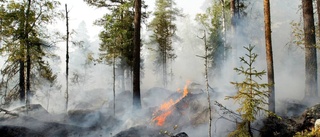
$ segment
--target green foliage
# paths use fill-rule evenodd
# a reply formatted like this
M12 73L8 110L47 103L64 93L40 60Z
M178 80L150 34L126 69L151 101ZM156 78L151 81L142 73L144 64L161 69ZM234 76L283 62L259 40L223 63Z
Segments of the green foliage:
M134 27L132 23L133 21L133 11L130 11L130 8L132 8L133 3L129 1L126 2L113 8L110 8L111 12L110 14L106 14L103 18L97 21L96 22L97 25L100 25L104 27L104 29L100 34L99 36L102 41L99 48L100 52L100 58L105 61L109 64L113 63L111 62L113 58L113 57L118 58L121 60L122 65L125 65L132 66L132 59L133 53L132 55L133 49L133 35Z
M249 132L248 133L250 127L248 125L249 121L243 121L239 123L237 123L237 127L235 131L232 132L227 136L232 137L247 137L251 136Z
M104 62L111 66L112 63L116 63L117 66L124 71L125 70L131 71L132 67L133 55L133 47L134 27L133 23L134 19L133 2L135 1L125 0L102 1L100 0L85 0L89 5L94 6L100 8L104 7L111 11L106 14L100 19L95 22L96 25L103 26L104 29L99 35L101 42L99 50L100 52L98 62ZM143 13L143 18L147 18L147 13ZM115 58L116 62L113 62L113 58ZM143 7L146 8L147 6L143 4ZM93 59L90 55L91 60L97 60Z
M174 22L175 21L177 17L182 16L182 14L180 14L180 10L174 7L176 3L172 0L156 0L156 6L155 10L153 14L154 18L147 27L154 33L150 36L150 42L151 48L148 48L153 51L153 55L155 56L154 66L155 64L155 72L162 72L163 80L163 84L166 85L167 81L166 76L169 62L168 60L172 61L177 57L174 53L174 48L172 47L173 39L173 38L177 37L176 34L176 30L177 30L176 26Z
M53 0L47 0L45 1L33 1L30 7L30 11L28 16L26 15L28 2L26 1L16 1L0 2L1 33L0 36L2 39L2 44L0 50L1 55L7 59L1 72L2 76L1 85L1 91L5 97L7 102L11 100L16 99L17 95L18 87L17 79L19 70L19 61L27 62L26 53L27 44L30 45L31 71L32 92L37 86L41 85L44 81L43 79L47 80L50 84L50 85L56 82L56 75L52 71L46 59L51 58L55 56L51 51L52 44L48 43L49 36L46 31L46 26L54 21L56 17L60 15L60 13L56 12L55 8L61 4L57 1ZM26 39L26 33L29 36Z
M303 26L302 20L301 20L297 22L295 21L293 21L290 23L291 27L292 30L291 35L292 36L288 44L290 46L296 46L300 48L304 48L305 42ZM315 33L317 38L319 38L320 36L320 34L318 30L319 30L319 26L316 24L319 22L316 22L315 27L316 29ZM320 39L316 39L316 46L319 50L320 47L319 42L320 44Z
M291 24L293 39L291 40L291 44L292 43L299 46L303 46L304 44L304 33L303 28L300 22L293 22L293 21L289 24Z
M320 137L320 129L317 129L317 130L313 128L312 129L311 131L306 130L299 132L298 132L293 136L296 137Z
M258 55L255 53L253 53L254 46L249 45L249 47L244 47L248 52L245 57L240 57L240 61L246 66L233 69L240 75L244 75L244 80L241 82L231 82L231 84L235 85L238 91L237 91L236 95L226 97L226 99L233 99L235 102L240 104L240 108L236 110L241 114L242 122L238 123L236 130L229 135L234 136L246 135L250 134L250 124L256 120L256 117L260 111L265 112L269 114L270 112L265 108L268 104L267 99L269 95L269 91L265 90L270 86L267 84L261 84L256 81L255 78L261 79L267 73L264 71L257 71L253 65Z
M203 26L205 30L207 30L209 34L209 38L207 44L208 48L209 72L210 75L217 74L219 74L222 66L223 65L223 61L226 55L226 50L227 44L224 37L224 33L223 31L229 27L230 27L231 22L230 15L230 8L227 8L230 6L230 2L228 1L225 2L225 9L223 9L223 2L222 4L220 0L212 0L212 4L211 6L207 8L206 13L201 14L197 14L195 20ZM225 23L225 27L223 29L223 23ZM225 14L222 13L224 12Z

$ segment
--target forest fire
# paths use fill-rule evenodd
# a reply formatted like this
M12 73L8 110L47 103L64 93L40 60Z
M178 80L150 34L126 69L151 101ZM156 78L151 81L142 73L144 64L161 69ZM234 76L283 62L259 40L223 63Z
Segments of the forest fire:
M174 107L175 103L176 104L182 99L188 95L188 87L191 82L189 81L187 81L186 86L185 84L184 89L181 97L174 101L175 100L171 99L169 101L162 104L157 111L156 111L152 114L155 116L152 120L154 123L155 121L158 126L163 126L165 122L167 117L172 114ZM176 90L180 93L181 92L180 89Z

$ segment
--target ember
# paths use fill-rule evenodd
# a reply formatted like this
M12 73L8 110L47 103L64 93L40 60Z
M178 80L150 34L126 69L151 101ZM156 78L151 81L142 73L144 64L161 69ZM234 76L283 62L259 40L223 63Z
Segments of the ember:
M173 106L176 104L182 99L188 95L188 87L191 82L189 81L187 81L186 85L184 87L183 93L181 97L178 99L174 101L175 100L171 99L167 102L163 103L158 110L153 113L154 117L155 116L152 120L152 121L156 122L158 126L163 126L163 124L164 124L167 117L171 114L172 114L173 108L174 110ZM177 92L181 93L180 87L177 91Z

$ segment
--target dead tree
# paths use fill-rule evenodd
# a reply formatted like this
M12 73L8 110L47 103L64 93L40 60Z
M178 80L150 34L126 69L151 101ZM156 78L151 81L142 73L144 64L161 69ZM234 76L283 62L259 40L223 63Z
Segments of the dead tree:
M205 69L205 77L206 85L207 99L208 103L209 115L209 124L208 137L211 137L211 129L212 125L211 127L212 120L211 109L211 105L210 96L209 89L208 74L208 49L206 36L206 32L204 29L204 36L199 39L202 39L204 41L205 49L205 55L203 56L197 56L202 58L205 59L205 65L204 63Z
M69 24L68 19L69 21L68 15L67 4L65 4L66 20L66 101L65 108L67 112L68 108L69 95L68 90L68 82L69 66L69 44L68 46L69 40Z

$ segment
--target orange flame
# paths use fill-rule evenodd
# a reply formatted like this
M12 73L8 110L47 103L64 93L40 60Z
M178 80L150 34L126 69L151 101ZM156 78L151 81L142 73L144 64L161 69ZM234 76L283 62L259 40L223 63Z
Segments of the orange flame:
M183 93L181 97L175 101L174 102L171 98L168 102L163 103L160 107L154 114L160 113L162 113L154 118L153 117L153 121L156 121L158 126L163 126L163 124L164 124L167 117L171 114L172 114L173 109L172 105L173 106L177 103L182 99L187 96L188 92L188 87L191 82L189 81L187 81L186 85L184 87ZM180 92L180 87L178 90L179 94Z
M172 112L172 110L165 112L159 116L153 119L153 121L157 121L157 125L159 126L163 126L164 123L168 115L169 116Z

